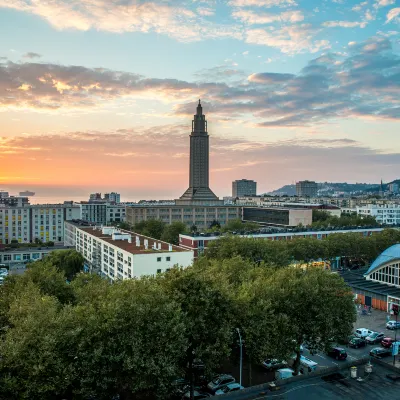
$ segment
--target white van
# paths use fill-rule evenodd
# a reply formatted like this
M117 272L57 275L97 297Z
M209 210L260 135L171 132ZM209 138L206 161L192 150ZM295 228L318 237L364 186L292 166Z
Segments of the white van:
M290 368L284 368L276 370L275 375L275 380L282 380L287 379L293 377L294 370Z
M355 335L356 337L365 339L365 338L369 336L374 332L370 330L365 328L358 328L357 330L356 328Z
M300 371L303 373L307 371L308 372L312 372L316 370L318 365L319 364L310 359L302 355L301 357L300 355Z

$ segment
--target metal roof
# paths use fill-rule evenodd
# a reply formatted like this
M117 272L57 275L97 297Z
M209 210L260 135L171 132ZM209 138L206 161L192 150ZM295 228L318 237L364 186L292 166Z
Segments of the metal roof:
M398 260L400 261L400 244L395 244L382 252L371 265L367 272L363 276L367 276L376 270L385 263L393 261Z

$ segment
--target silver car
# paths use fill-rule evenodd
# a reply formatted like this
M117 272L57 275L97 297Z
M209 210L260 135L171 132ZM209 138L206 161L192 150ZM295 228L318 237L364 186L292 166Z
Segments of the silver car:
M233 376L224 374L222 375L218 375L214 377L212 381L208 383L207 387L209 391L213 393L229 384L234 383L235 383L235 379Z

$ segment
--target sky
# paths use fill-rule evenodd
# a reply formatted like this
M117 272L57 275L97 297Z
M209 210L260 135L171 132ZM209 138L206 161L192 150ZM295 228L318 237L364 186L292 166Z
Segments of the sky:
M188 187L188 156L191 121L200 97L207 120L210 139L210 186L219 197L231 195L231 181L244 178L257 180L259 194L302 179L339 182L387 182L400 177L400 0L152 0L0 0L0 189L16 192L27 189L35 191L38 199L83 200L92 192L120 191L123 201L145 199L177 199Z

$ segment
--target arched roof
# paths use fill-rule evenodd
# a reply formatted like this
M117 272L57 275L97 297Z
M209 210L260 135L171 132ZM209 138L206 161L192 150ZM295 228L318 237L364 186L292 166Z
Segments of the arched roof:
M375 260L371 265L367 272L363 275L366 276L370 274L379 268L379 267L388 262L396 260L400 260L400 244L396 244L392 246L383 251Z

